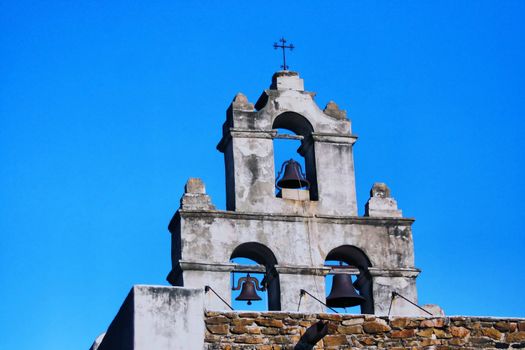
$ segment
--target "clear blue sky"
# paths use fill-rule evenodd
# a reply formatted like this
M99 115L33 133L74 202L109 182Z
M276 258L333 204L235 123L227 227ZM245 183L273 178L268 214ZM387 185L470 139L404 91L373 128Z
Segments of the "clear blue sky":
M187 177L202 177L216 206L225 208L223 158L215 149L229 102L238 91L244 92L253 103L269 84L273 72L279 69L280 55L271 46L283 34L298 48L288 57L291 69L299 71L308 90L318 92L316 99L322 108L331 98L347 111L359 139L354 152L359 207L361 215L373 181L387 182L405 215L418 219L413 226L417 266L423 270L417 282L421 303L439 303L448 314L525 316L524 220L525 1L306 1L291 2L203 1L189 5L187 1L0 1L0 319L1 349L85 349L109 324L133 284L163 284L170 267L170 237L166 227L177 207Z

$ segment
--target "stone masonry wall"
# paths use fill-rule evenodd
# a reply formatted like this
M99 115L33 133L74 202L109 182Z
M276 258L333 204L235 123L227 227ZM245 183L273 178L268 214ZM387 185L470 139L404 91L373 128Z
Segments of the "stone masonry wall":
M520 319L476 317L443 317L435 318L413 317L380 317L364 315L320 314L309 314L278 312L207 312L205 314L206 331L204 350L220 349L227 350L245 349L262 350L292 350L307 327L320 320L329 320L329 333L314 349L389 349L393 350L410 349L434 349L438 350L453 349L516 349L525 348L525 318Z

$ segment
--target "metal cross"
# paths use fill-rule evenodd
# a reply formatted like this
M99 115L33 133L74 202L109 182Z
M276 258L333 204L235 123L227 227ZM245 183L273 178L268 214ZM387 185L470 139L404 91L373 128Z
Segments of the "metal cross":
M283 65L281 65L281 68L284 70L288 70L289 67L286 64L286 62L285 49L289 49L292 51L294 48L294 44L286 45L287 40L284 38L282 38L278 41L282 44L274 43L273 48L274 46L274 49L282 48L283 58Z

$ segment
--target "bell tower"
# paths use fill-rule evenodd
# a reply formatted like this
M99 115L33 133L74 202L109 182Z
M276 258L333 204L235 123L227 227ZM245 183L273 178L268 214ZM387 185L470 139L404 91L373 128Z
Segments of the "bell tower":
M226 210L217 210L209 197L201 180L196 178L188 180L180 205L169 226L172 237L172 268L167 279L172 285L194 288L210 287L217 294L207 293L205 302L208 309L226 309L233 289L239 290L244 281L242 300L257 301L256 287L268 292L267 309L309 312L327 311L320 301L336 306L360 305L360 313L385 315L391 307L393 291L417 304L416 279L420 271L415 267L411 225L415 220L403 217L386 184L375 183L363 216L358 216L355 185L353 146L357 139L345 112L331 101L321 110L314 101L315 93L305 91L303 79L295 72L285 70L274 73L269 89L264 90L254 105L244 94L238 93L227 110L221 139L216 148L224 154L226 186ZM276 167L274 159L274 141L283 138L299 140L298 156L304 158L304 170L293 160ZM396 302L390 313L398 315L418 314L416 309L408 303ZM257 265L241 265L233 261L240 257L252 259ZM245 275L234 287L231 273ZM262 274L260 285L249 274ZM287 129L295 134L280 134L278 129ZM334 275L331 294L326 286L331 284ZM276 180L276 170L282 170L280 176Z
M331 215L357 215L353 153L352 148L357 138L351 131L351 123L346 117L346 112L339 109L335 103L331 102L322 111L314 101L315 93L305 91L303 81L296 72L281 71L273 74L271 87L265 90L253 106L242 93L237 94L228 109L226 121L223 126L223 136L217 148L224 154L226 174L227 209L240 212L295 213L302 210L296 203L284 200L275 196L275 174L273 140L279 138L289 138L291 135L281 135L277 133L278 128L288 129L296 134L302 145L298 151L305 161L306 177L310 185L307 206L312 213Z

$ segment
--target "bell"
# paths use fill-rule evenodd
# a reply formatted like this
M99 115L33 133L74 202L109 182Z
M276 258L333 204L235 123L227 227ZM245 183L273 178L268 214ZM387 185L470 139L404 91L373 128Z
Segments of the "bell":
M349 307L358 305L362 304L365 300L365 298L359 295L355 289L352 283L351 276L347 274L334 274L331 292L326 299L326 304L330 307Z
M282 172L284 166L284 174L281 179L277 181L277 188L283 188L296 189L305 187L309 188L310 184L302 172L302 169L300 164L292 159L284 162L279 173L278 178Z
M241 293L239 295L235 300L240 301L247 301L247 305L251 305L253 301L257 301L262 300L257 293L256 290L264 290L264 288L257 287L258 281L256 278L252 277L248 274L247 276L239 279L238 283L242 283L242 287L232 288L235 290L241 289Z

